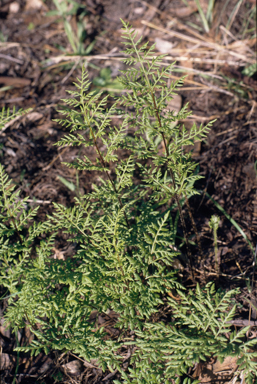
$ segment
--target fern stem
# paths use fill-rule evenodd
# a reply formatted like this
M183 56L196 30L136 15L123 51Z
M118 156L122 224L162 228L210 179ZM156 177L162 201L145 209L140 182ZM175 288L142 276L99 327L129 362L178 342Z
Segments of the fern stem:
M103 167L106 168L106 165L101 153L101 152L97 144L97 142L93 131L91 126L89 122L87 122L89 126L90 132L93 138L95 147L97 152L99 156L100 161ZM118 199L121 209L123 208L123 205L119 195L113 182L110 176L106 170L104 170L104 171L108 178ZM128 229L130 229L129 221L128 220L125 210L123 210L125 219Z
M190 264L190 268L193 279L194 279L193 267L192 258L192 254L190 249L187 231L184 217L178 194L176 192L174 195L179 211L181 222L182 225L185 238L186 245L186 249ZM160 117L156 103L155 97L151 89L151 96L153 101L157 119L159 124L160 129L162 129L162 125L161 122ZM162 137L166 153L167 161L169 156L169 151L167 145L164 134L165 133L161 132ZM170 173L174 190L175 190L176 187L175 176L173 171L170 167Z
M9 205L6 197L5 189L3 187L3 194L5 205L6 208L9 215L10 219L12 222L15 228L15 230L19 238L21 245L23 242L23 241L20 234L15 222L15 218L13 217L12 216L12 215L9 209Z
M191 266L191 271L193 275L192 268L192 256L191 251L189 246L188 235L186 230L186 226L182 209L179 199L179 197L175 192L175 199L178 206L179 211L180 215L186 242L187 254L188 254ZM189 214L190 219L197 239L198 246L200 253L202 260L203 258L203 252L202 248L199 234L197 230L195 222L193 217L191 208L187 197L185 194L185 200ZM151 90L151 95L156 113L156 115L160 128L162 128L160 117L153 92ZM161 132L162 137L166 153L167 159L169 155L169 153L167 145L164 134L165 133ZM175 177L174 173L172 169L170 169L170 172L172 180L174 190L176 185L175 181Z
M183 214L181 205L179 199L179 197L177 193L174 194L175 198L179 211L181 222L183 228L185 239L186 245L186 249L190 264L190 268L193 279L194 281L194 275L192 267L192 256L191 251L189 245L188 236L186 228L186 226ZM146 82L150 91L153 102L156 115L160 129L162 129L162 126L160 117L156 103L155 97L150 83L140 56L137 49L133 39L131 41L139 61L146 80ZM167 159L168 159L169 153L164 134L165 133L161 132L165 148L166 154ZM176 186L174 171L171 168L170 171L174 191Z
M194 281L194 275L192 267L192 256L189 244L187 231L183 213L178 194L176 193L174 194L175 198L179 211L181 222L182 225L185 238L186 245L186 249L190 264L190 268L193 279ZM160 129L162 129L162 126L160 117L156 103L155 97L150 83L140 56L136 48L136 46L133 40L132 41L133 45L139 61L142 69L151 94L156 115ZM167 145L164 134L165 133L161 132L162 137L165 148L167 160L169 155L169 151ZM170 173L174 190L175 190L176 186L175 177L174 173L172 169L170 169Z

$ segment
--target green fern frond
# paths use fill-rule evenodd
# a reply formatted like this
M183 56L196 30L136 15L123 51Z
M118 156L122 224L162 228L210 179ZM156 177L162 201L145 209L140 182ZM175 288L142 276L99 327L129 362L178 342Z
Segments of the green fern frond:
M26 110L20 109L17 112L14 107L12 113L8 107L7 110L4 106L0 112L0 130L4 128L6 124L15 119L16 117L21 116L30 112L32 109L30 108Z

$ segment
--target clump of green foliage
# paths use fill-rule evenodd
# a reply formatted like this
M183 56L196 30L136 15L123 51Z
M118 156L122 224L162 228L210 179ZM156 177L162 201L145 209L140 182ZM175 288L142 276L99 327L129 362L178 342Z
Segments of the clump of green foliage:
M231 304L238 289L227 292L215 291L214 284L209 283L204 287L189 291L178 282L174 261L177 254L174 250L176 232L170 215L175 203L182 216L181 201L197 193L193 185L200 176L194 173L196 165L184 148L205 137L211 125L194 127L189 131L173 122L188 117L187 105L176 116L166 109L176 88L182 84L182 79L167 87L167 80L173 64L161 69L162 56L154 57L154 48L142 43L128 25L123 23L128 68L119 79L126 92L107 109L108 97L91 91L87 73L83 67L81 78L77 80L75 91L68 91L72 97L64 100L68 107L61 111L64 117L57 121L71 131L56 144L60 146L78 146L93 147L97 156L95 162L86 157L78 158L67 166L82 170L102 172L102 177L91 193L76 198L73 208L54 203L55 211L43 224L34 221L38 209L29 209L27 198L21 199L0 165L1 192L0 237L1 244L0 283L7 288L8 307L4 319L15 330L28 326L35 336L30 345L18 348L36 355L43 349L47 354L50 349L73 352L88 361L93 360L103 369L118 369L122 378L114 383L168 383L174 378L177 384L188 374L188 368L210 356L217 356L220 360L229 355L238 355L238 364L250 384L257 371L252 358L257 355L253 350L256 340L244 341L247 327L239 332L230 332L230 321L235 314L236 306ZM120 329L119 337L111 338L90 317L93 311L108 314L111 309L119 315L115 327ZM61 230L76 247L75 255L64 260L52 258L55 239ZM154 316L164 304L169 307L171 322L153 322ZM111 126L111 118L118 113L123 117L120 127ZM136 171L141 180L140 184L132 182ZM124 347L131 354L124 364ZM121 161L116 152L123 148L124 156ZM177 301L168 296L171 291L181 299ZM115 176L109 171L115 169Z
M86 48L84 46L84 41L86 37L86 24L84 18L87 13L86 6L77 2L73 0L52 0L56 8L57 9L47 12L47 16L59 16L63 23L66 36L67 37L74 54L79 55L88 55L92 51L95 41ZM80 11L76 21L76 34L73 30L70 21L71 16L77 15L79 9Z

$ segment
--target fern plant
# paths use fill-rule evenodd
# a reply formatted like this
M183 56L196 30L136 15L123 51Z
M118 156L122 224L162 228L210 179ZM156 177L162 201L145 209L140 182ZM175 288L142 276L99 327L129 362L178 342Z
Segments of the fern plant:
M178 280L174 262L177 255L174 249L176 235L170 212L177 206L183 225L182 201L197 193L193 185L199 176L194 173L196 165L184 147L204 138L211 125L198 127L194 125L190 131L173 123L190 115L185 106L176 117L166 108L176 88L182 84L182 79L167 87L166 82L173 64L161 69L162 56L154 57L153 48L136 39L136 34L127 24L123 23L128 68L119 79L127 93L118 98L111 107L107 109L108 97L89 90L90 84L85 67L75 85L77 90L68 92L72 97L64 100L67 107L60 111L64 118L56 120L71 131L56 144L60 146L78 146L93 147L96 155L94 161L85 156L65 165L81 170L102 172L102 177L89 194L76 198L73 208L54 203L55 210L44 223L34 221L38 208L30 210L26 199L21 199L0 165L1 191L0 239L1 243L0 283L7 289L8 306L4 320L15 330L27 326L35 336L30 344L16 349L37 354L43 349L46 354L51 349L75 353L87 361L95 360L101 369L119 370L121 383L169 383L173 378L178 384L194 364L212 355L222 359L231 354L238 356L239 369L243 370L249 383L256 374L256 363L251 360L256 354L253 349L256 342L243 340L248 327L237 333L230 333L229 321L235 315L235 306L231 307L231 299L238 291L216 292L212 283L188 292ZM66 260L54 259L53 252L56 236L63 232L71 243L77 244L74 255ZM118 316L115 326L119 331L119 336L111 337L92 318L92 312L109 314L112 309ZM154 317L165 304L172 313L170 323L154 322ZM122 115L123 121L119 127L112 126L111 118L118 113ZM131 353L127 369L124 364L124 348ZM135 172L140 175L141 183L137 185L133 180ZM127 156L120 160L117 152L121 148ZM180 297L179 302L171 299L171 291Z
M20 109L16 111L14 107L12 113L8 107L7 110L4 106L0 112L0 130L4 130L7 124L11 121L18 117L31 111L31 108L24 110Z

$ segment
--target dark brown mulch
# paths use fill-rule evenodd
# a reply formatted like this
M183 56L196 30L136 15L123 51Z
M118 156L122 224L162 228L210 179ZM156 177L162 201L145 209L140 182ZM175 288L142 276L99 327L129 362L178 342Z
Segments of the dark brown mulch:
M46 11L55 9L52 1L47 1L37 10L27 1L1 0L0 5L0 107L33 108L32 112L16 121L0 134L0 149L1 161L9 175L21 190L21 196L29 196L41 205L39 220L52 211L51 202L55 201L67 206L73 202L75 194L62 184L58 177L62 177L76 184L75 171L62 165L62 161L71 161L77 153L77 148L61 149L53 146L67 131L52 120L59 117L56 109L66 95L65 90L74 88L72 84L80 73L80 65L74 66L74 62L58 63L52 59L70 50L62 23L57 21L56 16L46 16ZM217 119L207 139L199 146L195 148L194 155L200 165L199 173L205 177L196 184L201 194L189 200L200 236L207 267L207 279L215 280L223 288L242 287L242 294L238 299L243 304L240 317L247 319L249 306L245 298L247 292L244 279L238 280L231 278L244 272L250 276L254 256L239 232L209 198L206 192L238 223L254 246L256 242L257 226L256 168L257 138L256 122L257 114L256 98L257 90L257 78L243 75L242 68L220 65L216 70L219 75L225 75L231 87L218 91L180 90L184 105L188 102L196 123L200 124L205 118L212 117ZM86 32L84 46L88 47L95 40L90 56L118 54L122 47L120 18L128 21L144 35L144 39L154 43L156 36L171 41L176 46L178 39L169 37L145 25L141 21L153 22L157 27L164 27L170 23L170 16L178 18L183 25L189 22L199 25L196 10L186 15L184 3L180 0L172 2L166 0L138 1L87 0L79 3L86 6L88 12L85 18ZM2 320L0 330L2 357L0 368L0 377L3 383L11 383L15 375L17 383L52 383L56 382L93 383L111 383L116 376L74 363L73 371L67 364L77 360L71 355L63 355L53 352L46 357L43 353L31 359L25 354L20 354L19 361L13 349L16 344L15 335L3 327ZM221 275L218 280L214 270L214 258L212 234L207 223L213 213L221 216L218 238ZM121 67L120 62L111 58L88 60L88 68L90 80L98 76L101 68L110 67L114 78ZM215 36L216 26L225 25L236 3L232 0L223 14L218 12L222 2L217 2L217 7L210 36ZM79 172L79 192L83 194L91 191L91 184L97 180L98 173ZM231 35L237 35L246 13L254 2L248 1L243 4L230 29ZM195 64L193 68L204 72L213 69L209 64ZM19 334L20 343L24 343L31 336L26 329ZM204 282L203 270L197 269L195 275L198 281ZM196 73L193 80L201 84L201 77ZM185 209L188 230L192 227ZM174 24L174 29L182 34L179 24ZM71 19L71 25L76 25L76 16ZM81 154L95 155L83 149ZM189 127L193 120L188 119L185 123ZM10 12L16 7L20 7L16 13ZM250 300L256 293L255 285ZM197 251L191 248L196 257ZM9 45L4 47L5 39Z

